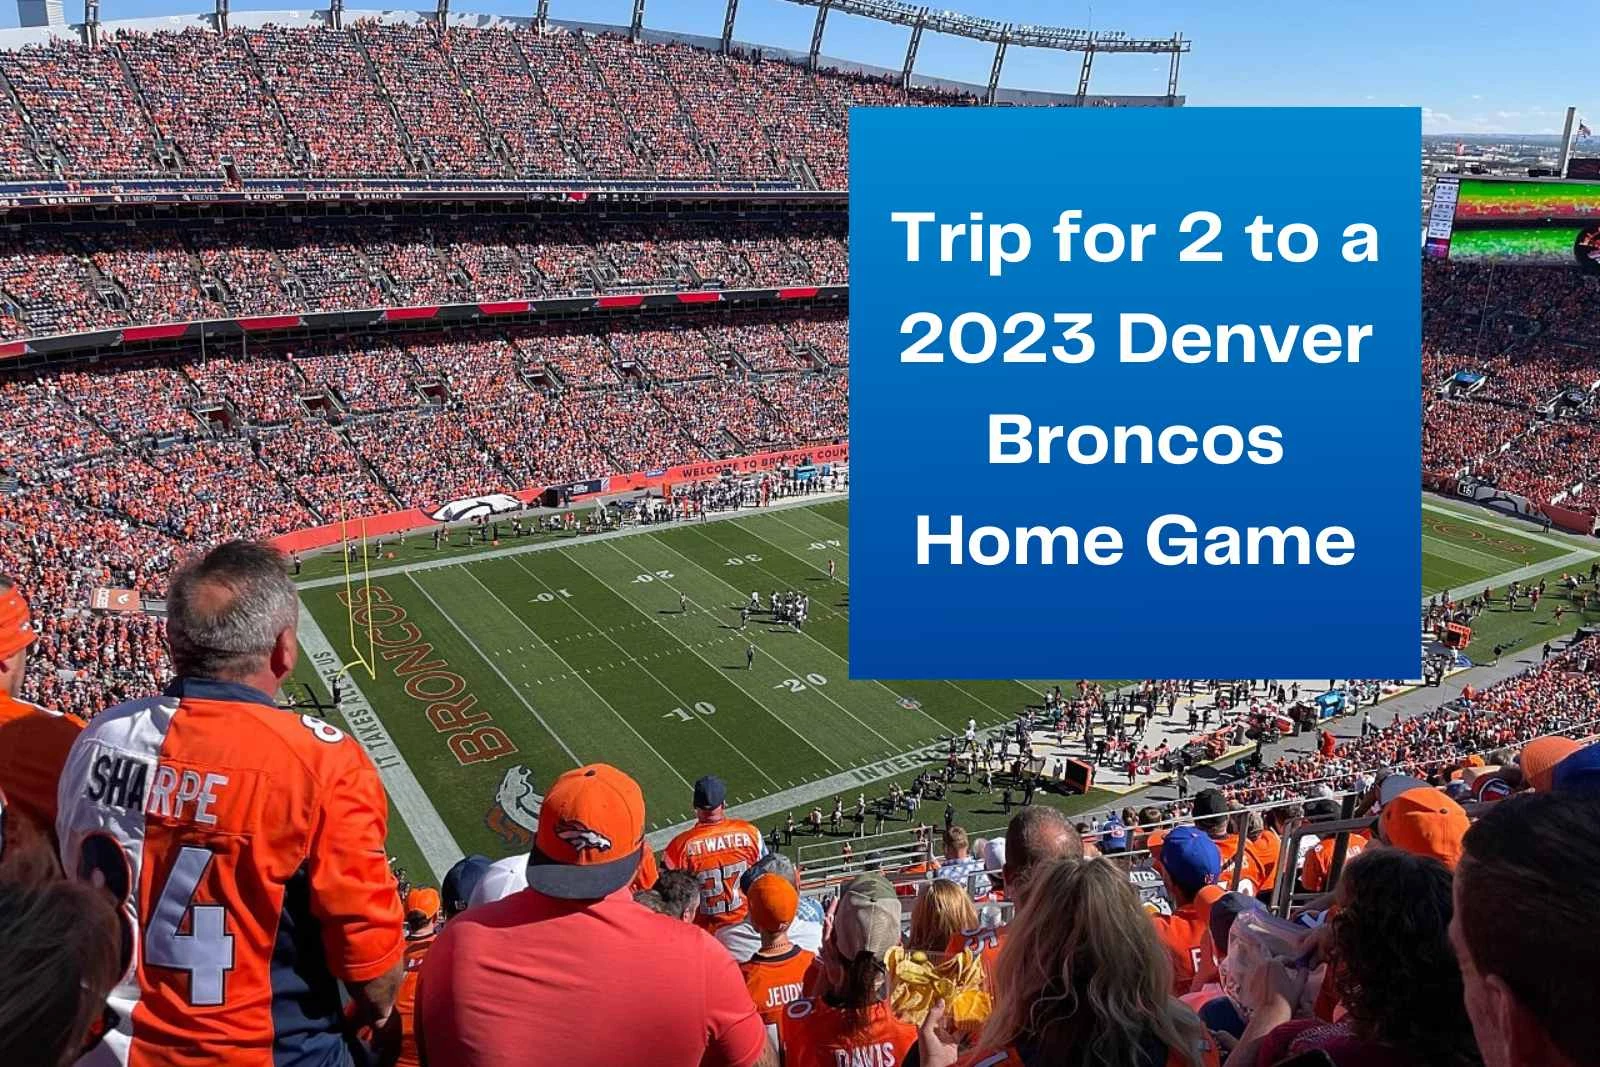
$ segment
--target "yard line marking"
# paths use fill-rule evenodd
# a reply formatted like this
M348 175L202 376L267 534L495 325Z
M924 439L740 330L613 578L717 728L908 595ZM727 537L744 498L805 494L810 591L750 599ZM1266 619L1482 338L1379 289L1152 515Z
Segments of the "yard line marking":
M765 517L787 527L792 530L813 541L818 541L823 535L818 534L808 531L784 518L778 513L771 513L765 516L758 514L749 518L760 518ZM846 583L848 582L848 553L845 553L844 567L842 569L838 579L829 579L832 580L841 580ZM819 514L826 521L834 522L829 520ZM761 537L760 535L753 533L753 536ZM818 569L825 572L825 568ZM802 557L795 556L796 560ZM784 548L780 544L779 548ZM762 538L764 541L769 539Z
M721 582L737 594L741 592L732 583L715 572L705 565L698 562L673 546L665 538L656 538L657 542L665 546L693 566ZM848 660L817 638L801 629L800 633L814 643L826 653L845 665L848 673ZM943 735L954 732L953 728L946 725L923 709L918 701L918 705L914 710L934 724ZM869 684L876 685L895 699L897 703L906 698L890 689L880 681L873 681ZM746 531L750 536L781 553L788 554L783 548L753 533ZM759 564L751 564L752 569L759 570L782 583L787 580ZM707 542L714 545L721 551L733 551L730 547L714 540L707 535L700 534ZM894 742L870 727L866 728L886 744L892 746ZM848 616L835 612L823 604L821 608L848 622ZM774 660L787 669L794 671L774 656ZM839 707L831 698L826 698ZM1014 716L1003 716L1004 720ZM845 710L853 718L857 717ZM860 718L855 720L861 722Z
M584 762L521 693L493 661L486 656L473 638L466 632L412 574L405 575L438 612L477 653L509 690L535 718L572 760L575 766L583 766ZM471 575L470 567L466 572Z
M739 590L729 581L670 544L665 539L657 538L657 542L683 559L690 565L725 585L743 598ZM825 693L818 691L824 698L839 708L887 745L893 746L894 742L871 727ZM848 661L820 640L802 630L801 634L846 667L848 674ZM952 732L950 728L923 710L919 705L915 710L937 726L942 733ZM769 650L768 654L775 662L798 677L799 673ZM870 683L877 685L897 701L905 699L877 681ZM718 545L719 549L728 551L727 546ZM766 570L758 565L751 565L757 569ZM769 576L778 577L767 570Z
M656 758L687 786L692 787L691 783L645 738L634 727L612 704L580 675L576 674L576 668L547 645L547 651L569 669L574 678L579 681L616 716L631 733L654 754ZM537 641L545 641L510 605L495 593L469 568L468 572L476 583L498 603ZM594 668L588 668L583 673L590 674ZM551 676L553 681L560 676Z
M728 677L726 680L747 697L751 703L785 728L819 755L830 765L838 769L843 769L843 765L816 746L811 740L794 728L794 726L778 715L736 681ZM657 620L647 619L659 629L670 636L674 641L697 657L711 669L716 677L722 678L724 672L688 643L684 642ZM610 590L610 584L566 552L562 555ZM639 562L611 545L612 550L633 566L640 566ZM693 605L697 611L706 613L706 609Z
M628 659L633 661L638 667L648 675L673 699L679 702L680 707L692 706L692 701L686 701L677 693L646 667L625 648L607 634L596 634L602 636ZM771 779L762 768L728 740L706 717L696 715L695 719L704 724L707 728L727 745L729 749L741 758L758 774L764 778L776 788L776 782ZM517 558L513 557L512 562L546 590L553 589ZM563 605L591 627L596 625L593 620L576 607L570 600L562 600ZM652 750L663 763L668 763L656 749L636 731L628 721L623 718L624 723ZM480 581L478 583L498 601L500 597ZM686 786L691 784L673 767L673 772ZM607 706L612 708L613 712L621 719L621 714L607 701ZM537 636L536 632L524 622L524 626ZM609 590L610 586L604 586ZM668 762L669 767L673 766Z
M767 546L782 555L786 555L801 566L811 566L807 560L794 554L785 545L751 529L748 524L740 524L737 528L743 531L746 535ZM1005 712L960 686L953 681L943 680L944 684L993 712L1004 721L1015 717L1012 713ZM787 522L777 515L769 515L765 517L774 519L807 536L811 535ZM848 614L836 611L824 604L823 608L848 621ZM816 565L815 569L821 573L825 573L825 568ZM882 687L899 699L899 695L894 693L886 686ZM751 518L759 518L764 516L756 515ZM779 577L772 572L768 571L774 577ZM725 550L729 547L722 545Z
M410 767L401 749L394 742L371 703L350 673L339 679L341 698L338 708L351 734L371 758L402 822L406 825L434 876L441 880L455 862L464 854ZM309 610L301 602L296 633L316 671L330 691L341 670L341 660Z

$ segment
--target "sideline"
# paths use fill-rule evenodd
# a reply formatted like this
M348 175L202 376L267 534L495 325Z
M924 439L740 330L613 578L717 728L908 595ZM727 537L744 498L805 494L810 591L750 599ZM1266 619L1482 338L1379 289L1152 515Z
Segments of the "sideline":
M417 561L370 569L370 577L374 579L532 553L609 540L616 538L748 517L754 515L848 499L850 493L846 492L816 493L761 507L739 508L708 515L706 519L685 519L646 525L629 526L597 534L542 540L533 544L515 545L473 553L457 554L434 560ZM295 583L300 590L315 589L344 584L346 577L340 574Z
M351 735L373 761L397 815L404 821L438 883L464 854L367 698L348 673L340 682L341 698L339 708ZM299 606L298 639L320 679L331 694L333 681L343 667L339 657L303 602Z

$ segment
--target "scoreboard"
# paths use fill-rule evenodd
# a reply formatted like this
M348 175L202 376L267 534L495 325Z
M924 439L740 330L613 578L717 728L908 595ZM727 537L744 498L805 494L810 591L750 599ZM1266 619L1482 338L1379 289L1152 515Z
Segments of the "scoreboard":
M1600 273L1600 182L1590 181L1480 179L1451 176L1439 178L1430 207L1425 247L1428 255L1466 261L1504 262L1529 265L1572 266Z

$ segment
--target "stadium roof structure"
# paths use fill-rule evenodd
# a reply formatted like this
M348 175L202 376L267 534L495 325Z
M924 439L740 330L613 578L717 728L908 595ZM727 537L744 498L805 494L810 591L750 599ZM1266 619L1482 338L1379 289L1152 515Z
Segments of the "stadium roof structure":
M327 9L231 12L229 0L216 0L213 12L101 21L100 0L84 0L83 22L69 25L63 21L61 0L17 0L20 28L0 31L0 48L13 48L64 38L96 43L103 30L175 30L190 26L225 31L234 25L325 26L341 29L347 20L370 19L386 22L432 21L441 26L556 26L588 32L625 34L633 39L674 40L722 52L754 50L807 65L874 75L899 75L901 87L921 86L968 91L988 104L1074 104L1078 106L1181 106L1178 84L1181 56L1193 46L1180 32L1165 38L1134 37L1124 32L1010 23L891 0L789 0L818 10L807 52L734 40L739 0L726 0L721 38L650 30L644 24L647 0L633 0L630 24L626 27L550 18L551 0L535 0L532 17L453 13L448 0L436 0L434 11L346 11L343 0L330 0ZM821 49L827 18L831 10L903 26L911 30L903 65L899 71L822 55ZM1083 53L1076 93L1001 89L999 84L1007 50L1011 45ZM1169 78L1163 95L1090 97L1088 90L1094 57L1101 53L1169 54ZM925 30L995 44L993 61L986 84L927 77L915 74L916 56Z
M1100 52L1170 54L1170 67L1166 97L1175 103L1181 56L1192 46L1179 32L1168 38L1137 38L1120 31L1096 31L1031 24L1006 23L947 10L936 11L897 0L790 0L790 2L817 8L810 53L811 63L816 63L829 10L909 27L911 32L902 73L902 84L910 84L922 34L926 30L996 44L996 48L984 100L994 104L1007 49L1011 45L1083 53L1083 59L1076 97L1080 106L1086 99L1094 55ZM728 0L724 40L730 36L739 0ZM641 11L645 0L635 0L636 11Z

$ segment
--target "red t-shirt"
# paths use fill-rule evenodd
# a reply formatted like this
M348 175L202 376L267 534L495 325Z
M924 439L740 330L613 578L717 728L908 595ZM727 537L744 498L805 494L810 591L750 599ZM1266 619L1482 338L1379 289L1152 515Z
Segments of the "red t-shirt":
M1279 1026L1266 1035L1259 1048L1256 1062L1262 1067L1271 1067L1285 1060L1319 1050L1326 1053L1336 1067L1408 1067L1416 1062L1414 1057L1393 1046L1360 1038L1346 1022L1329 1023L1316 1019L1290 1021Z
M421 973L417 1014L419 1041L429 1063L454 1067L522 1062L532 1058L564 1067L608 1067L620 1064L749 1066L759 1059L767 1036L739 970L728 951L703 930L636 905L626 888L598 901L559 901L529 888L451 919L429 952Z
M72 716L49 711L0 692L0 788L4 788L12 815L29 818L39 832L54 842L57 811L57 784L69 751L83 726L82 721Z

